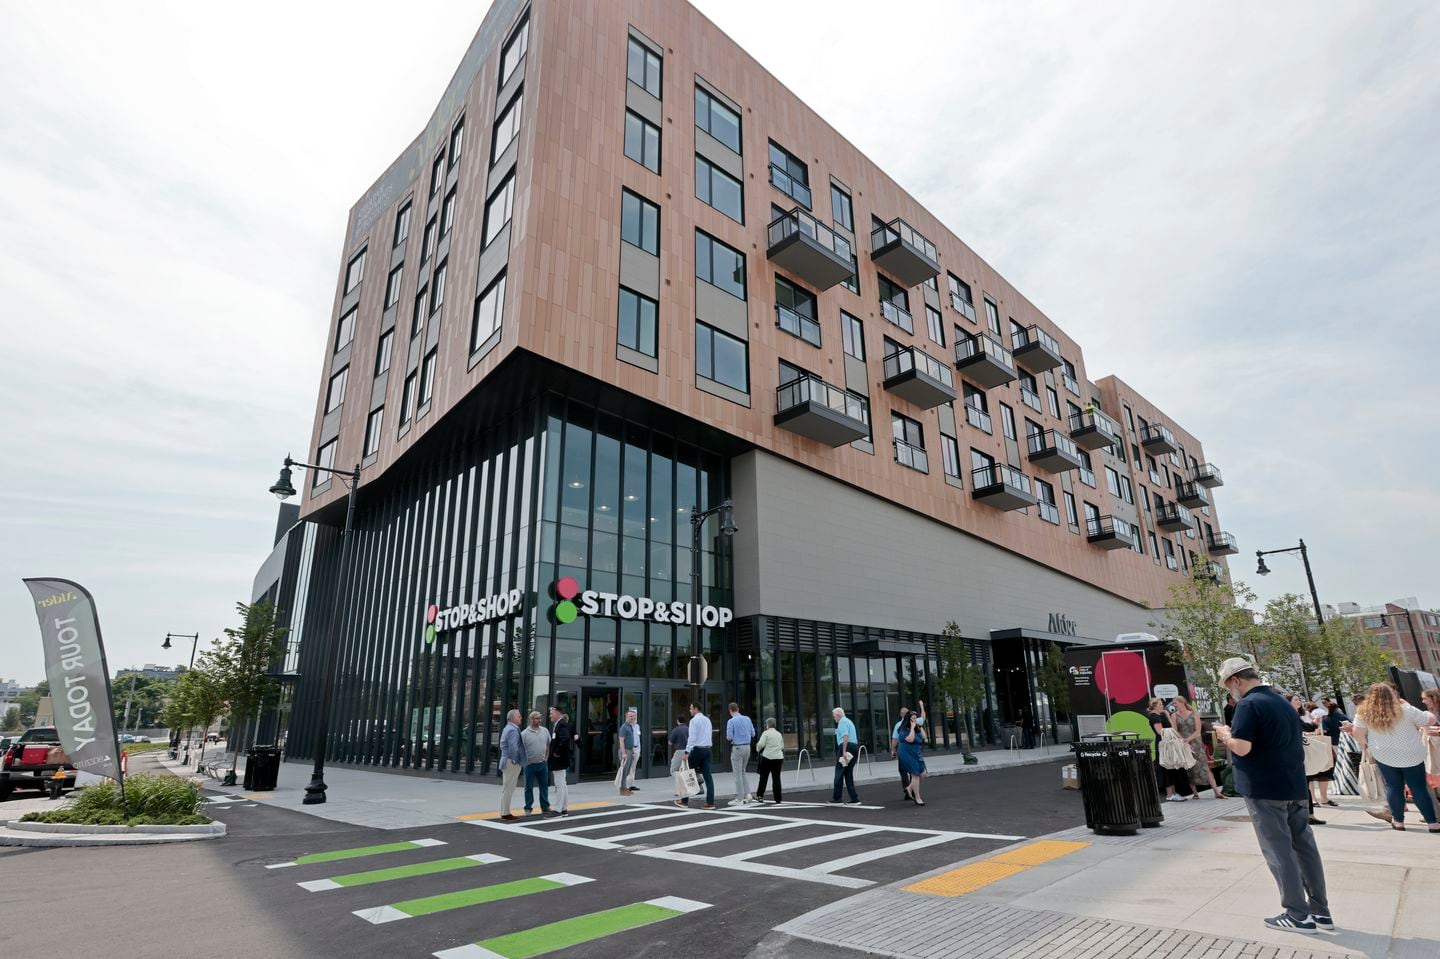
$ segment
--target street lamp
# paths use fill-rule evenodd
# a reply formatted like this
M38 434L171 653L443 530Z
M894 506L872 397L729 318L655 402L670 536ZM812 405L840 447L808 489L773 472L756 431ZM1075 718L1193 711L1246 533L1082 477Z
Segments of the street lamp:
M738 530L733 521L733 503L727 498L716 506L702 512L696 504L691 510L692 540L691 573L693 602L695 607L692 618L692 648L689 666L689 684L694 687L698 697L703 691L707 671L702 651L699 608L701 604L701 549L702 529L706 519L714 515L720 515L720 532L722 536L732 537ZM704 706L703 701L699 705Z
M343 580L360 476L360 468L358 464L350 470L341 470L325 466L298 462L286 455L277 482L268 490L282 501L296 494L291 477L292 467L324 472L339 476L344 483L348 477L348 493L345 523L340 538L336 589L333 595L322 658L322 692L314 751L314 765L311 782L306 787L302 804L323 804L326 800L326 786L323 773L328 736L328 724L333 682L333 661L339 622L342 612Z
M1267 555L1298 553L1303 563L1306 574L1316 620L1317 628L1323 625L1324 619L1318 597L1305 543L1301 538L1295 547L1265 551L1257 549L1257 575L1263 576L1268 575L1270 571L1264 560ZM1336 702L1343 702L1342 698L1337 689L1336 694Z
M180 634L167 632L161 648L167 650L172 648L171 638L182 639L188 638L192 639L192 651L189 663L189 669L193 670L199 635L198 631L194 634ZM187 733L184 756L181 765L188 764L190 748L190 738Z

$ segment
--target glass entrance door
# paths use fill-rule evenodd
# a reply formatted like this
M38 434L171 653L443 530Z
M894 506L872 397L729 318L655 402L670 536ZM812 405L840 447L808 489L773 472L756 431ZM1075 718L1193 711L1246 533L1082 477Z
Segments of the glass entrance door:
M583 778L614 774L617 770L616 738L621 720L621 690L617 688L583 687L581 695L578 720L580 740L580 770Z

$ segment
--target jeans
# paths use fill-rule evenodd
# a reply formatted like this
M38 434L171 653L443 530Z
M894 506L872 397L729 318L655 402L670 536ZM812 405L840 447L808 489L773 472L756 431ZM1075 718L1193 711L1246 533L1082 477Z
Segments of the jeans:
M1377 760L1376 765L1385 785L1387 802L1395 823L1404 823L1405 806L1404 789L1408 785L1416 805L1425 822L1434 824L1437 820L1435 805L1425 777L1425 767L1423 763L1404 768L1389 766Z
M746 771L751 751L751 746L747 744L732 745L731 756L731 768L734 775L735 789L735 799L740 800L749 795L748 776Z
M548 793L548 776L549 772L546 762L528 763L524 769L524 796L525 810L527 814L533 811L533 789L538 786L539 798L541 809L548 812L550 808Z
M521 765L515 762L508 762L501 771L502 781L502 788L500 808L502 815L511 815L513 797L522 769Z
M568 790L567 777L568 769L550 769L556 792L555 805L561 812L568 811ZM542 801L545 794L542 793Z
M620 790L623 792L633 787L634 774L639 758L638 750L631 750L626 754L619 757L620 770Z
M689 751L689 765L704 782L706 793L705 805L714 806L714 785L711 770L711 747L697 747Z
M774 801L779 804L782 800L781 775L783 758L767 759L762 756L759 760L759 787L755 794L757 798L763 798L768 777L773 776L773 791Z
M842 784L848 791L848 798L851 803L858 803L859 799L854 782L854 772L856 753L856 747L852 744L847 744L844 755L848 755L850 761L846 764L842 765L837 756L834 772L832 802L839 802L842 797Z
M1292 919L1303 920L1312 915L1330 916L1323 866L1309 821L1308 803L1298 800L1262 800L1246 798L1246 804L1262 854L1280 890L1284 909Z

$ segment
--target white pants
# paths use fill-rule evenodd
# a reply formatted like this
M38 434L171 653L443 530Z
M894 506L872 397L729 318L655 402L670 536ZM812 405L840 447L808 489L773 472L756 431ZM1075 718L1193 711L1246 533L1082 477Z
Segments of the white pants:
M522 766L518 763L510 762L502 772L501 814L506 815L511 815L511 807L514 793L522 771Z
M568 790L567 777L568 769L552 769L551 772L554 788L553 808L563 812L568 811Z
M731 766L735 778L736 800L743 799L750 794L746 770L751 752L751 746L749 744L733 746L731 752Z

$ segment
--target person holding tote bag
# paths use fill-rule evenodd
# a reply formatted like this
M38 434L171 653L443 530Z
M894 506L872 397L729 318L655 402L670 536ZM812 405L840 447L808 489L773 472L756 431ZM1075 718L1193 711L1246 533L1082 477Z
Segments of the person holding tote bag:
M1384 782L1392 829L1405 830L1405 790L1408 785L1415 803L1430 832L1440 832L1434 801L1425 779L1426 746L1425 729L1434 723L1434 717L1401 700L1387 683L1376 683L1370 687L1353 723L1354 736L1362 747L1368 747Z
M1165 738L1164 733L1169 732L1175 738L1170 718L1161 699L1153 698L1149 701L1147 716L1155 735L1154 757L1157 790L1165 792L1165 801L1172 802L1186 801L1186 797L1177 793L1176 788L1184 780L1184 774L1177 772L1175 767L1167 766L1165 762L1166 753L1164 749Z

